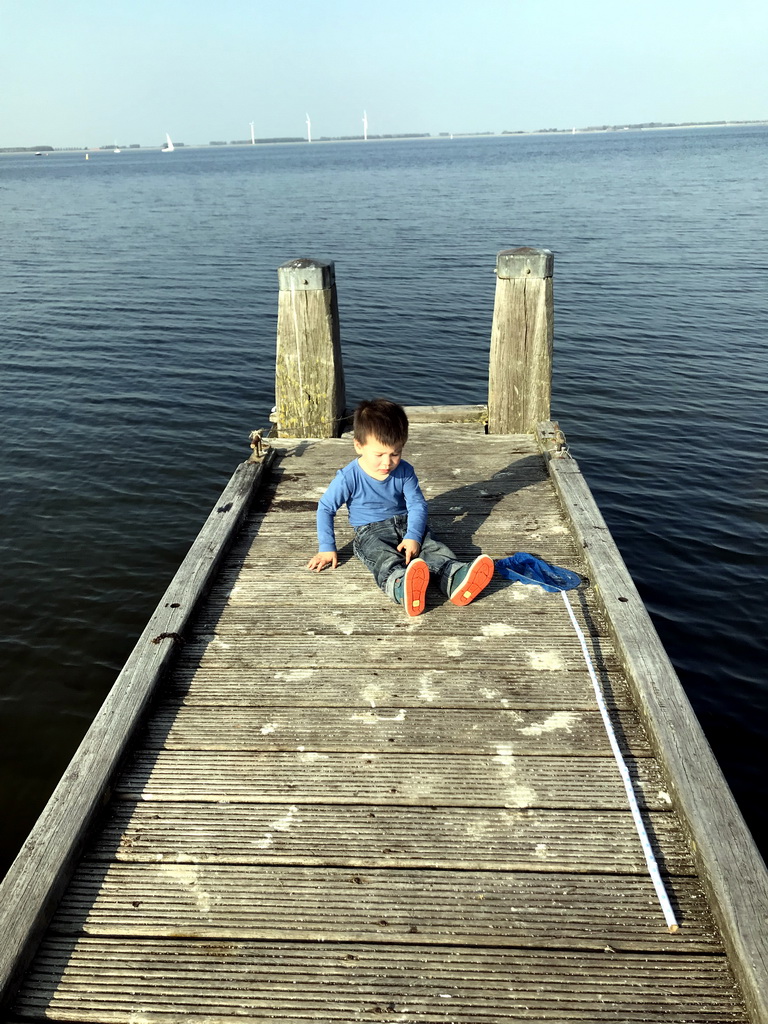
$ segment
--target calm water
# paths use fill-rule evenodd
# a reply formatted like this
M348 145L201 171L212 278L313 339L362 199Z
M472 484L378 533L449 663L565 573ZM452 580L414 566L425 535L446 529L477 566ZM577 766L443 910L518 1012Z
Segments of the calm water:
M83 155L0 156L2 405L0 413L2 680L0 738L1 872L18 849L194 536L237 463L248 456L247 433L265 424L272 401L278 264L303 254L336 260L349 400L380 392L410 404L484 401L497 250L524 244L549 247L556 252L556 356L553 413L562 423L759 844L768 851L764 750L768 742L768 690L764 668L768 617L762 588L768 566L766 328L768 129L739 129L270 147Z

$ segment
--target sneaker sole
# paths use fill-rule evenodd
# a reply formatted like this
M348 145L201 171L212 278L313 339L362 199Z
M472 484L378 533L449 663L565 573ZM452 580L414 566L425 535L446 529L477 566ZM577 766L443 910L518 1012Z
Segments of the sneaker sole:
M428 567L424 559L415 559L410 562L406 570L404 578L404 590L403 603L406 613L410 617L414 617L422 613L425 607L425 596L430 576Z
M481 555L472 562L467 575L462 583L449 598L450 602L457 606L467 606L485 588L492 578L494 573L494 561L487 555Z

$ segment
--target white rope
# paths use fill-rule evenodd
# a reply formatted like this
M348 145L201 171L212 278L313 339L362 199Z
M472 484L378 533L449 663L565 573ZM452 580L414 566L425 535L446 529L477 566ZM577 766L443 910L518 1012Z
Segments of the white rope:
M679 926L667 893L640 813L631 778L618 744L586 643L583 633L574 615L572 607L565 591L560 591L571 621L578 637L594 689L598 705L610 743L626 792L632 814L652 881L667 925L670 932L678 932Z

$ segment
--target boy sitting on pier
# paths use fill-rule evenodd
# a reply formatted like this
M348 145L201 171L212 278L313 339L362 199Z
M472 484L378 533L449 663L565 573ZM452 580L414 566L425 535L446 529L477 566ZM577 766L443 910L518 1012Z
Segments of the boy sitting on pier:
M333 520L339 508L346 503L350 522L354 529L353 552L373 574L377 584L394 602L404 605L407 616L417 616L425 609L425 594L431 573L435 574L439 586L453 604L460 606L468 605L488 583L494 572L493 559L482 554L469 563L461 562L449 548L431 535L427 525L427 507L413 467L401 457L408 435L408 420L403 407L384 398L361 402L354 414L354 447L358 457L339 471L319 502L317 516L319 551L308 563L308 569L318 572L338 565Z

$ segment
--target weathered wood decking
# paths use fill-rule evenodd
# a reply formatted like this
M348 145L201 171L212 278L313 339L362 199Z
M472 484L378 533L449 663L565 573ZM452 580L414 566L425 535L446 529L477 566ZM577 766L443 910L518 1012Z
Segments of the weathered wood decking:
M690 796L674 791L656 753L660 740L640 719L636 687L625 676L635 641L617 638L592 579L570 597L586 635L682 928L669 935L650 881L580 649L560 596L497 579L474 605L456 609L433 589L426 613L414 620L389 603L350 552L350 530L338 523L344 548L341 568L314 575L304 567L315 546L314 505L336 469L352 456L348 440L279 442L268 486L256 499L242 533L220 567L209 596L183 631L185 640L112 786L111 797L6 1019L122 1022L257 1019L277 1021L745 1021L749 1018L706 898L713 880L701 877L685 835L693 812L675 813ZM532 436L485 436L480 425L414 425L406 454L420 473L433 529L461 554L531 552L590 576L583 545L562 507ZM753 1021L763 1020L754 991L747 991Z

